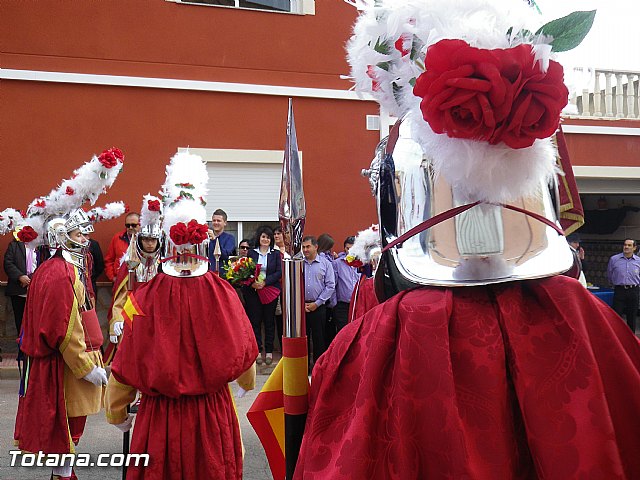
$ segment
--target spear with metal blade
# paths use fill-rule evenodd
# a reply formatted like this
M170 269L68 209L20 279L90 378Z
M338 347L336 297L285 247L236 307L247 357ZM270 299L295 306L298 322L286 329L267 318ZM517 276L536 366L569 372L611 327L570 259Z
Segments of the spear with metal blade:
M283 381L285 424L285 444L286 478L292 479L300 448L308 409L308 359L304 301L304 260L302 254L302 243L306 213L302 176L301 162L298 150L292 103L289 98L287 130L279 205L279 218L285 242L285 250L291 256L282 260L283 289L282 296L282 309L284 326L283 349Z
M276 366L248 411L247 416L264 448L274 480L292 479L301 446L308 408L308 361L304 303L304 262L301 250L306 212L302 183L302 176L291 99L289 99L286 146L284 157L279 206L279 217L285 240L285 251L289 257L282 260L283 287L281 300L284 325L284 336L282 340L282 359Z

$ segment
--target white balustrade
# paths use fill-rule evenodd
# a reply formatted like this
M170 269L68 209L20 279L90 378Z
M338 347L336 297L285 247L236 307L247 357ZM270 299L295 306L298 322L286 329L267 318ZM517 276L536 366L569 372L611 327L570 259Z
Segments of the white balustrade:
M636 119L640 117L640 72L594 69L590 88L583 89L572 96L570 101L575 104L574 111L578 112L577 117L616 118ZM604 89L600 88L602 76L604 76Z

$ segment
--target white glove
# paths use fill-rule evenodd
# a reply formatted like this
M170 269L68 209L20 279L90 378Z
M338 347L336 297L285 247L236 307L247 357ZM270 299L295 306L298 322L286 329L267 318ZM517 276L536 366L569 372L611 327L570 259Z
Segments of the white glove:
M117 344L118 342L118 336L116 335L110 335L109 339L111 343Z
M236 398L242 398L246 395L247 391L242 388L243 387L238 386L238 389L236 394Z
M114 425L116 427L122 431L123 432L127 432L131 429L134 416L129 414L128 413L127 417L124 422Z
M108 381L105 369L97 366L94 366L93 370L83 377L87 381L99 387L107 384Z
M116 336L120 336L122 334L124 327L124 322L122 321L118 321L113 324L113 330ZM117 342L113 342L111 343L115 343Z

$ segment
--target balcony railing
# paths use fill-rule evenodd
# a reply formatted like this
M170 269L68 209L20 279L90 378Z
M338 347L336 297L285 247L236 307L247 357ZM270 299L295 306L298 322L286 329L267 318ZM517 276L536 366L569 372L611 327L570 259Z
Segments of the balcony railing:
M577 116L582 117L608 118L615 119L640 119L640 97L639 93L640 81L640 72L596 69L591 72L591 77L588 82L593 87L583 89L581 94L574 94L570 101L573 106L573 116L577 110Z

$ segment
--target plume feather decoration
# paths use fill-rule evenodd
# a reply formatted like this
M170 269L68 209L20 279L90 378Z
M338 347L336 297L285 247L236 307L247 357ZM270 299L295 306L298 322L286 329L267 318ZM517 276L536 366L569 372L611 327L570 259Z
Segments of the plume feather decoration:
M0 212L0 235L4 235L13 231L17 227L22 225L24 221L22 214L18 211L12 208L8 208Z
M125 213L125 206L124 202L120 201L118 202L114 202L108 203L103 207L95 207L87 211L87 215L92 222L99 222L117 218Z
M150 225L158 225L162 216L162 203L159 197L148 194L144 195L141 210L140 222L142 229Z
M174 239L177 237L171 235L171 228L181 226L186 227L192 220L202 227L206 228L206 213L204 199L207 194L208 175L206 165L200 156L187 152L179 152L173 156L169 164L166 168L166 180L161 190L164 207L163 230L167 237ZM177 247L189 248L194 244L190 243L174 242Z
M494 52L530 44L532 69L546 72L553 57L551 45L553 38L537 31L543 19L522 0L370 0L357 0L350 3L361 11L347 46L348 59L357 92L370 93L388 112L400 118L411 117L412 135L432 162L434 175L444 177L458 193L472 201L503 203L537 195L541 181L548 181L557 173L555 165L556 151L551 139L542 135L531 135L530 146L507 146L499 136L497 140L478 140L471 134L457 135L451 131L436 133L423 112L427 105L413 92L417 79L428 71L426 60L432 47L444 40L462 40L471 49L482 49ZM510 133L512 127L503 120ZM566 90L560 78L560 86Z
M44 243L48 219L55 217L62 217L79 208L87 201L93 206L100 195L106 192L113 184L123 167L124 156L118 148L114 147L104 151L98 156L94 155L92 159L74 171L71 178L63 180L58 187L53 189L48 195L36 198L30 203L23 221L24 225L32 227L38 235L35 239L28 243L34 247ZM124 209L122 201L106 205L104 209L95 209L96 215L104 217L97 220L98 221L114 218L122 214Z
M356 264L353 266L364 265L370 263L375 254L380 252L381 246L381 236L378 225L374 224L369 228L359 232L356 236L353 246L349 250L346 260L349 264Z

